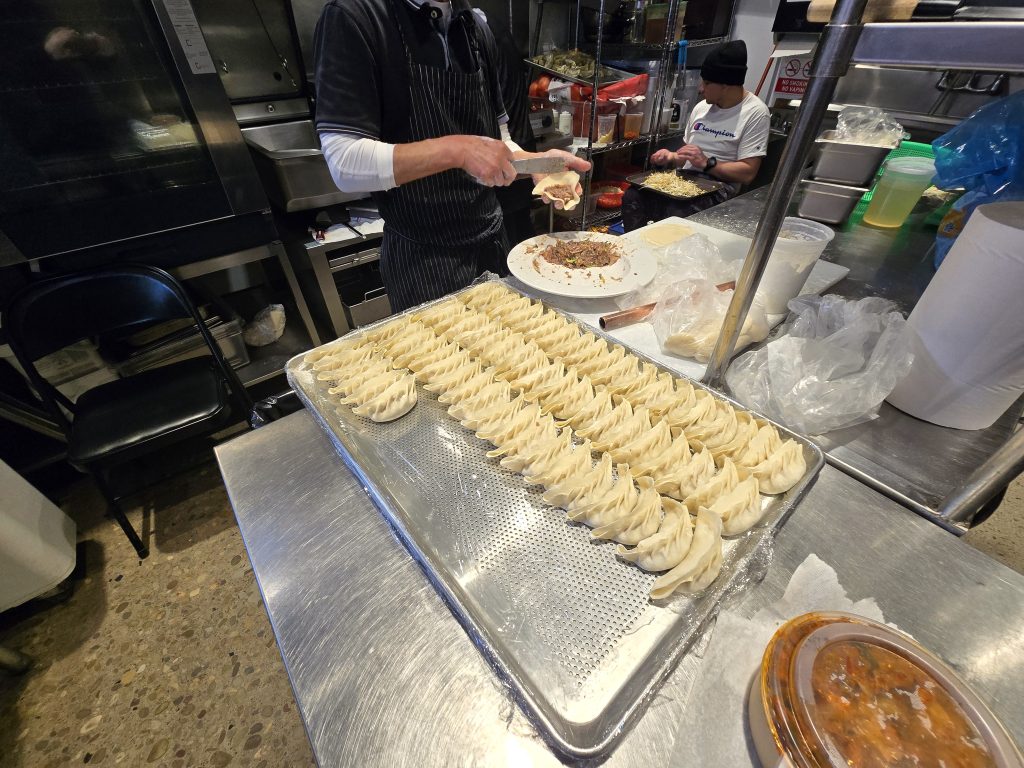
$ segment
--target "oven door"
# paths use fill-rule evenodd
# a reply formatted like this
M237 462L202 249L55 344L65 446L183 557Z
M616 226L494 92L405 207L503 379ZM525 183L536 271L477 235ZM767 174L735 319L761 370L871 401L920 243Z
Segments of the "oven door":
M268 204L188 0L27 0L6 5L0 20L0 210L0 228L28 259L80 250L267 209Z

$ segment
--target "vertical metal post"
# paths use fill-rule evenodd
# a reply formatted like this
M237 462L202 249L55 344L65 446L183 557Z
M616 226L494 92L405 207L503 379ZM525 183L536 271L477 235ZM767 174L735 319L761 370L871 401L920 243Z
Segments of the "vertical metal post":
M544 0L537 0L537 15L530 53L531 58L535 57L539 52L539 45L541 30L543 23ZM511 11L511 3L510 8Z
M751 305L782 223L803 170L822 118L833 95L838 79L846 72L862 28L861 21L868 0L838 0L831 18L820 39L811 76L784 150L753 240L740 273L718 340L707 367L703 382L720 389L738 337Z
M593 176L593 140L597 123L597 104L601 70L604 18L605 0L599 0L597 37L595 45L595 66L590 103L591 107L588 136L587 156L592 164L591 170L587 173L584 183L583 196L581 201L583 205L580 221L580 230L585 232L587 221L587 203L589 198ZM577 15L577 35L578 33L579 18Z

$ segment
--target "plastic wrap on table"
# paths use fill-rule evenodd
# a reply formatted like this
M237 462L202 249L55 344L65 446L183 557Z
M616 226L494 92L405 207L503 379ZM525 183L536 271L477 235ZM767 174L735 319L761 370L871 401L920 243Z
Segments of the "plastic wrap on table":
M650 318L663 351L703 363L710 358L720 333L733 293L731 289L721 290L712 279L680 280L663 288L656 298L657 304ZM756 297L747 315L736 343L736 349L741 350L766 338L770 329L764 306Z
M935 267L939 266L975 208L981 204L1024 199L1024 105L1024 90L980 108L962 122L933 142L935 154L935 184L944 189L965 188L967 192L956 201L940 223L936 239Z
M880 404L908 372L913 358L908 337L904 331L906 321L891 302L875 297L852 301L833 295L800 297L789 301L789 308L796 315L785 328L785 333L759 349L737 357L727 372L726 381L734 396L749 407L759 410L800 432L820 434L875 418Z
M837 120L836 139L842 142L868 145L897 147L903 137L904 127L885 111L873 107L849 106L841 111Z

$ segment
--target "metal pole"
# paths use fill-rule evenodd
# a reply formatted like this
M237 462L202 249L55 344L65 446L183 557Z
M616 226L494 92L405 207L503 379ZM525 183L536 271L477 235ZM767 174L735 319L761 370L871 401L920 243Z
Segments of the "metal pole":
M861 30L861 21L867 0L838 0L829 23L821 36L811 76L782 155L777 173L771 185L767 203L744 263L717 342L702 381L712 386L722 388L724 375L732 356L738 336L750 308L773 246L805 165L815 136L832 97L838 80L847 70Z
M968 526L980 509L1003 488L1024 471L1024 429L1019 429L1009 440L986 461L974 471L962 485L952 491L939 506L936 512L937 516L953 524L964 526Z
M595 47L595 67L593 81L593 90L590 101L591 107L588 136L587 158L592 164L591 171L587 173L584 184L580 225L580 231L586 231L587 217L587 203L589 199L593 174L593 139L597 122L597 106L601 69L604 20L605 0L600 0L598 14L598 22L597 37ZM577 26L579 18L577 15Z

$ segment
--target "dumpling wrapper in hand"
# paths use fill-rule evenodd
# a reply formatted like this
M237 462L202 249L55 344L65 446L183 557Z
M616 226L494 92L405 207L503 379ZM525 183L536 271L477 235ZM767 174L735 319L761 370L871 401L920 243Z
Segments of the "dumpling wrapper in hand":
M549 175L536 184L532 194L541 196L545 202L551 202L556 199L563 200L559 198L551 198L545 193L553 187L566 185L572 192L572 199L563 202L563 210L572 210L578 205L580 198L576 191L576 187L579 182L579 173L568 170L562 172Z

